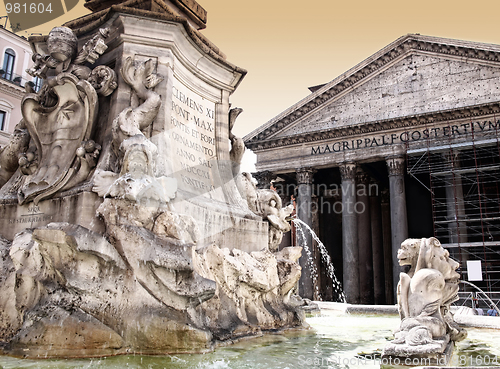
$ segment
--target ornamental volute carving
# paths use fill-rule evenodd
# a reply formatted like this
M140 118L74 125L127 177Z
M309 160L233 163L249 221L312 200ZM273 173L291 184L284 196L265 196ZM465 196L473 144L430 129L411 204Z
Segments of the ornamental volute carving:
M297 168L296 171L297 179L297 183L298 185L303 184L308 184L308 185L312 184L313 180L313 176L316 171L316 169L312 168Z
M356 179L356 175L357 169L356 163L350 162L341 163L339 167L342 181L349 180L353 181Z
M367 186L370 179L370 176L360 168L358 167L356 171L356 180L357 184L361 184Z
M252 173L252 175L257 181L257 188L260 189L269 189L271 185L271 181L277 177L275 176L273 172L265 170L266 171L255 172L257 173Z
M402 176L404 175L405 167L405 161L404 157L400 156L396 157L390 157L386 159L388 171L389 176Z

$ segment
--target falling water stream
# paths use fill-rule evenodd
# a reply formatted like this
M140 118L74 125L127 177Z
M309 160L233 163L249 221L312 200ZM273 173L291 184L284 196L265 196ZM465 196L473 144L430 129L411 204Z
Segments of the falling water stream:
M476 289L477 290L489 301L490 305L490 306L494 307L494 308L500 316L500 310L496 305L484 291L474 284L468 281L462 280L459 281L462 283L468 285Z
M310 226L298 218L294 218L292 221L296 227L298 236L299 235L301 242L300 244L304 247L307 257L307 262L313 281L313 285L317 285L316 280L317 282L318 272L312 256L311 248L307 243L307 239L302 228L306 228L316 242L320 251L322 260L326 268L326 273L328 277L332 281L334 290L337 296L337 301L346 303L346 298L340 282L338 280L335 274L335 270L328 251L322 242Z

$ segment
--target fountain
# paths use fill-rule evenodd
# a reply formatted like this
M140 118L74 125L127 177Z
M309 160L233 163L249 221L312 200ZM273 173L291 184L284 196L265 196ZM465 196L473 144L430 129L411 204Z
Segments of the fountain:
M153 368L186 369L258 369L330 368L339 369L354 368L358 369L366 368L370 369L391 368L388 360L382 360L380 348L384 346L393 329L399 325L399 319L396 315L348 314L328 309L322 309L321 315L306 318L311 330L286 331L276 332L247 340L242 340L231 345L222 346L211 352L202 354L179 354L148 356L132 354L99 358L44 360L34 360L0 356L0 366L4 369L23 369L27 368L48 369L113 369L128 368L132 369ZM500 339L500 330L468 328L468 337L457 343L449 365L455 367L499 367L500 348L497 343ZM421 367L429 365L429 361L421 360ZM394 359L393 364L399 363Z
M460 280L460 282L473 288L480 292L485 299L488 300L488 301L490 305L488 305L492 307L498 312L496 313L500 315L500 310L487 294L480 288L474 284L468 281L462 280ZM473 305L472 308L474 308Z
M312 254L304 232L302 228L305 228L309 232L319 248L322 260L326 267L327 277L332 281L337 300L340 302L346 303L346 298L340 282L335 275L335 270L328 251L323 243L308 224L297 218L291 219L296 226L298 234L300 238L308 259L307 264L311 271L311 275L313 279L313 285L316 285L317 273L316 267L313 262Z
M194 29L206 21L206 14L196 3L171 1L156 3L120 1L105 3L96 0L86 2L93 13L52 30L48 36L32 37L35 65L28 73L46 80L38 93L29 88L22 102L23 115L9 144L0 151L0 336L0 367L141 367L159 365L182 368L268 368L273 357L273 368L316 365L317 359L337 367L354 366L350 360L358 360L366 368L362 352L372 352L382 345L396 320L390 317L324 316L307 318L316 331L303 330L305 318L299 297L292 295L300 276L301 247L277 248L289 228L290 206L284 207L276 191L257 189L250 173L240 173L239 167L245 146L231 130L242 109L230 108L229 97L247 72L226 61L222 53ZM436 239L419 240L415 259L399 258L404 264L409 260L414 270L400 281L400 307L403 319L396 341L386 348L384 356L414 357L404 343L416 342L443 347L466 336L453 323L447 310L455 294L453 267L444 254L445 266L424 263L424 250L441 250ZM326 248L307 226L318 243L331 278L335 278ZM413 292L415 284L434 293L429 302ZM38 358L81 358L38 362ZM416 251L416 241L401 247ZM303 222L294 219L301 235ZM244 336L263 336L244 342ZM224 342L236 343L233 347L223 347ZM491 347L487 354L498 355ZM434 285L445 287L434 291Z
M415 360L430 359L432 364L437 365L447 364L452 353L455 342L465 339L468 333L454 321L450 309L451 304L458 300L459 280L459 275L456 271L459 264L450 258L448 251L444 249L436 238L432 237L427 239L408 239L402 243L397 255L400 266L410 266L408 273L401 273L397 291L399 311L401 322L400 328L395 332L395 339L384 348L383 357Z
M193 1L180 8L168 0L163 4L89 1L86 5L94 13L53 29L48 35L31 37L35 64L28 72L46 81L38 93L28 86L22 105L23 118L8 145L0 153L0 231L0 347L4 354L33 358L46 357L96 357L131 353L158 354L211 351L217 343L285 328L302 327L305 316L292 292L300 276L300 247L290 247L277 251L283 234L291 228L286 220L293 209L282 206L280 197L272 190L258 190L249 174L238 172L244 149L243 141L231 132L240 109L230 109L229 97L247 72L227 62L223 54L197 31L206 20L206 12Z

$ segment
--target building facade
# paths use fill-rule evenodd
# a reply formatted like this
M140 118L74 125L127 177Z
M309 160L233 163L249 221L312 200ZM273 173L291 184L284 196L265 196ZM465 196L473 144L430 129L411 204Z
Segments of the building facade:
M41 80L34 78L26 73L26 69L29 69L33 65L32 56L32 51L26 38L17 35L0 26L0 53L1 51L0 70L0 147L3 147L9 140L10 135L14 130L15 126L21 121L22 117L20 106L21 101L25 93L24 84L31 81L36 90L40 89Z
M311 94L244 138L247 147L257 153L257 176L263 186L271 182L286 201L296 200L297 216L313 228L325 244L349 302L368 304L395 303L395 290L401 269L398 265L397 250L406 238L436 237L461 265L462 279L470 281L486 291L500 291L500 142L500 46L410 34L400 38L329 83L311 88ZM316 247L312 246L310 262L303 257L303 277L300 284L301 294L311 298L336 299L335 286L326 276L326 268Z

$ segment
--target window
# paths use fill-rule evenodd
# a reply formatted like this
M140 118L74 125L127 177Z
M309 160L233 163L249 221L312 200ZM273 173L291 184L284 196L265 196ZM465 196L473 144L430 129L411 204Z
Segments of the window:
M4 57L4 61L2 69L4 73L2 77L8 80L12 80L14 76L14 71L15 53L12 49L8 48L5 52Z
M40 77L35 77L33 80L33 88L35 92L37 92L39 91L43 84L43 79L39 78Z
M0 109L0 130L4 130L5 126L6 116L7 115L5 111L1 111Z

